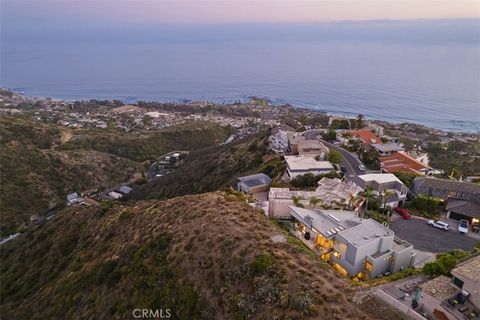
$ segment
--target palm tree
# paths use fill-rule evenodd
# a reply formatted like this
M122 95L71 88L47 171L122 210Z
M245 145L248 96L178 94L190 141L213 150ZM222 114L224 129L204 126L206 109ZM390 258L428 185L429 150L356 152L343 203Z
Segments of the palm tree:
M340 207L340 202L336 200L332 200L331 203L330 203L334 210L335 209L339 209Z
M359 193L359 197L360 195L364 201L365 205L365 209L364 213L368 213L368 204L369 200L373 198L374 194L373 191L374 191L372 187L368 186L367 187L364 191L363 191ZM362 214L361 213L361 217L365 216ZM360 209L359 213L361 211Z
M293 203L296 207L297 206L299 205L299 201L301 199L297 196L292 196Z
M386 208L386 204L388 199L393 195L396 193L394 191L389 189L385 189L383 192L383 208Z
M311 199L310 197L309 204L311 208L317 208L315 207L319 204L322 204L323 202L320 198L316 197L312 197Z
M300 203L300 200L302 200L302 197L298 196L292 196L292 199L295 206L303 208L304 207L302 203Z

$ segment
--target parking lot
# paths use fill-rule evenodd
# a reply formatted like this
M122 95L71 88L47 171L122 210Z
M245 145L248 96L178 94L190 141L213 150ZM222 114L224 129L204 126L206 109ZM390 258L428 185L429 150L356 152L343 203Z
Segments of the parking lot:
M458 233L456 229L452 229L445 231L436 228L427 224L425 220L415 219L405 220L404 218L391 223L390 228L394 231L396 236L409 242L417 249L430 252L439 253L448 251L459 248L469 251L472 250L477 242L477 240L470 238L465 235Z

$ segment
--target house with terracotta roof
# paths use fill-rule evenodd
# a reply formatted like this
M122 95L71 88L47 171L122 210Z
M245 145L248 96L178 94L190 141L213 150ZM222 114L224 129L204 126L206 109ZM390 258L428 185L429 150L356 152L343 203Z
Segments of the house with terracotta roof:
M356 137L358 139L364 144L365 148L366 149L370 149L371 145L374 144L383 144L382 140L378 137L372 132L367 130L354 130L350 132L352 136Z
M415 174L430 175L432 174L432 168L426 164L418 161L408 155L404 153L399 152L395 152L390 155L381 157L379 157L380 166L382 171L390 173L398 172L415 173Z

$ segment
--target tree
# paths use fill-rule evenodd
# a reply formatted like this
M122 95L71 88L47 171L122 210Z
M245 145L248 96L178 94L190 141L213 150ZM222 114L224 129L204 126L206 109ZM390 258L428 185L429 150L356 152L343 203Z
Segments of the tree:
M317 205L323 203L323 202L320 198L316 197L312 197L311 199L310 197L309 204L311 208L316 208Z
M322 135L322 138L327 141L335 141L337 136L336 135L336 131L331 129Z
M409 188L411 188L413 184L414 179L420 175L413 173L400 172L396 172L393 174Z
M378 160L379 155L378 152L374 149L373 148L370 150L362 153L362 159L366 166L371 169L379 169Z
M373 197L373 189L369 186L367 186L367 188L359 194L365 199L365 210L368 211L368 203Z
M437 211L438 206L440 202L440 200L429 196L423 195L418 195L415 200L414 204L416 209L422 212L428 213L431 214Z
M357 117L356 122L356 126L359 130L360 129L364 127L364 116L363 114L359 114Z
M298 196L292 196L293 204L297 207L303 207L303 206L300 202L301 199L302 201L302 198Z
M388 199L396 193L394 191L389 189L385 189L383 193L383 208L386 208L386 204Z
M431 277L433 277L444 274L445 273L445 269L443 265L440 263L436 261L432 262L430 262L425 264L423 268L423 272L427 275Z
M335 150L330 150L329 154L328 155L328 161L335 164L340 164L340 161L341 163L343 157L341 153Z

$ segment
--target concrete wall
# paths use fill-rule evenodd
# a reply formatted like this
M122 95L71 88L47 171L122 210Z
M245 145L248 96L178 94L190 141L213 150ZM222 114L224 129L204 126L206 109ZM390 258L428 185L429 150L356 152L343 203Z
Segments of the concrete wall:
M375 278L380 275L390 271L390 267L391 265L393 252L391 251L387 251L386 253L378 257L374 258L370 256L366 259L372 263L373 267L372 271L370 271L370 275L369 273L370 278Z
M287 169L287 172L290 178L294 178L298 176L304 175L308 173L311 173L315 175L324 174L326 174L330 172L335 169L331 168L333 169L318 170L308 171L292 171L289 169Z
M452 271L452 275L464 282L462 289L467 291L470 293L469 300L476 306L480 308L480 282L474 282Z
M407 268L413 265L415 260L415 253L413 253L413 247L410 247L398 252L396 250L393 254L393 259L394 257L393 263L391 268L391 272L394 273L402 270L402 268Z
M367 258L368 257L378 252L389 252L393 243L393 236L375 238L361 246L356 246L350 243L340 235L337 235L335 240L334 249L341 253L340 260L332 255L332 261L336 262L348 271L351 276L355 276L360 272L364 271L365 267L364 263ZM370 259L370 260L374 266L373 275L372 277L390 270L389 266L392 260L383 261L383 255L381 259ZM346 247L346 251L342 252L341 247L342 242Z
M293 199L269 199L269 217L280 219L288 219L291 217L290 210L289 206L294 206ZM307 200L299 200L299 203L303 205L303 206L307 208L309 204L309 199Z

